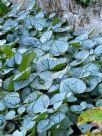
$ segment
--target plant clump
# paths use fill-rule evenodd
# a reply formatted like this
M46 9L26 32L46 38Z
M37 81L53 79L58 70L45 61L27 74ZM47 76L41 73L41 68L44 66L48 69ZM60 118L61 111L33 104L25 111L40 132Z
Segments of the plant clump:
M45 15L43 11L36 7L35 1L33 0L28 4L27 10L21 11L19 5L12 5L10 11L6 15L1 18L0 23L0 73L1 77L0 82L0 126L0 132L2 136L69 136L75 134L77 135L74 129L77 124L77 118L84 110L88 109L102 105L102 100L101 98L102 92L102 37L101 33L98 37L92 37L92 32L82 29L78 32L73 32L72 27L68 25L66 21L62 21L57 17L55 13L50 14L49 16ZM88 131L90 131L93 126L89 124L83 126L77 126L77 128L81 134L86 133Z

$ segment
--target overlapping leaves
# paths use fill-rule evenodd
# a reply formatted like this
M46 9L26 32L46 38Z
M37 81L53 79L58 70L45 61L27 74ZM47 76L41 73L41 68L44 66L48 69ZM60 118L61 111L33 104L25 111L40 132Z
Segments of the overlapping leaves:
M89 38L90 32L81 30L77 33L73 33L70 26L66 26L66 22L60 21L54 12L49 16L45 16L42 10L40 10L35 6L35 2L31 0L27 9L27 11L19 11L20 7L17 5L12 6L11 9L1 22L0 33L1 40L0 41L0 70L2 85L0 88L1 89L0 96L0 127L2 136L7 135L28 136L32 136L36 135L40 136L44 135L55 136L71 135L73 132L72 126L76 123L77 117L83 110L91 108L97 106L101 103L102 87L101 83L102 79L102 73L101 69L102 65L101 49L102 39L102 34L98 37L93 38Z

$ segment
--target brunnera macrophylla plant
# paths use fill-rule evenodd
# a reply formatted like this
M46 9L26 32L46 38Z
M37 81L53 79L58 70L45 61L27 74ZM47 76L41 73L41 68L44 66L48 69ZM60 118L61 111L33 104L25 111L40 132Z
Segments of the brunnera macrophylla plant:
M102 33L97 37L92 37L90 32L81 28L77 33L72 31L72 27L58 18L55 13L49 15L45 15L43 11L36 7L35 1L33 0L28 3L28 7L26 11L21 11L19 5L12 5L9 12L1 18L0 23L0 80L0 132L1 136L69 136L75 133L73 127L77 122L77 117L85 110L102 105L102 100L101 98L102 92ZM81 133L85 133L88 131L90 131L93 126L90 124L84 124L86 125L77 126Z

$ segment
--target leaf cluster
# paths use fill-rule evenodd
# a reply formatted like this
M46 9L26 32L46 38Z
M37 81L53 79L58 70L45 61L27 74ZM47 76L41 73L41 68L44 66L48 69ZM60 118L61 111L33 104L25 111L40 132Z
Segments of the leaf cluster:
M0 72L1 76L0 83L0 130L2 136L32 136L36 135L41 136L70 136L73 132L72 126L77 122L77 118L82 111L102 104L101 96L102 94L102 50L102 36L101 34L97 37L92 38L91 36L92 32L82 29L76 33L77 32L73 32L72 27L67 25L66 21L61 21L61 19L57 17L55 13L49 15L45 15L43 11L36 7L35 1L31 0L28 4L27 10L21 11L19 5L12 5L10 10L0 21ZM85 129L79 128L83 134L87 129L91 129L92 126L85 126Z

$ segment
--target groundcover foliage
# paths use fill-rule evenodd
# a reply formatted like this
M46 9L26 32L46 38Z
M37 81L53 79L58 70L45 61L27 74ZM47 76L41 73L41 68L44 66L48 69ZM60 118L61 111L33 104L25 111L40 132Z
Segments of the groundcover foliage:
M102 55L102 37L101 33L98 37L92 38L91 35L92 33L87 31L83 29L76 33L72 31L72 27L68 25L65 21L61 21L54 12L48 16L44 15L43 11L36 7L35 1L33 0L28 4L27 10L21 11L19 5L12 5L11 10L5 16L0 19L0 72L1 76L0 85L0 129L1 136L58 136L70 136L74 131L73 127L77 123L77 119L80 114L83 111L90 108L100 106L102 105L102 101L101 97L102 93ZM86 132L86 131L90 131L93 126L90 124L84 124L86 125L77 126L82 134Z

